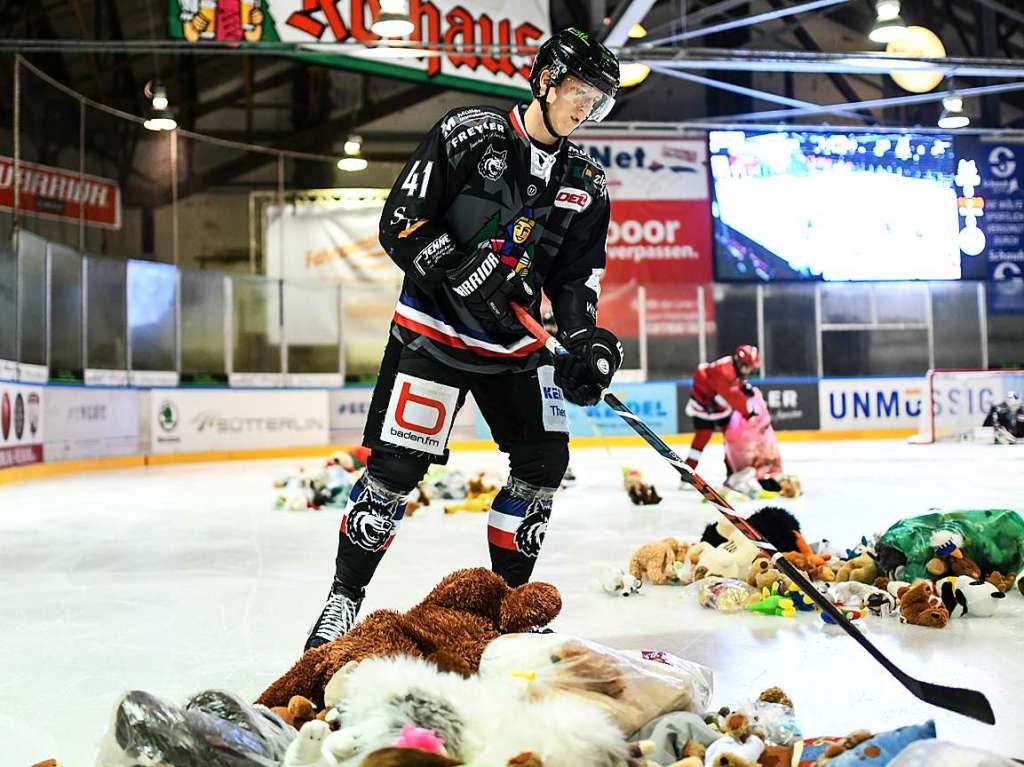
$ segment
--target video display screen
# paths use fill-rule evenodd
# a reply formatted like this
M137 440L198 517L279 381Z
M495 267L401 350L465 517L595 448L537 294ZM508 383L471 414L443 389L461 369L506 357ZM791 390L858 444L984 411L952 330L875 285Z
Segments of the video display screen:
M961 266L957 191L953 183L957 164L950 135L831 132L766 132L724 130L709 132L715 272L716 280L747 282L822 280L827 281L960 279Z

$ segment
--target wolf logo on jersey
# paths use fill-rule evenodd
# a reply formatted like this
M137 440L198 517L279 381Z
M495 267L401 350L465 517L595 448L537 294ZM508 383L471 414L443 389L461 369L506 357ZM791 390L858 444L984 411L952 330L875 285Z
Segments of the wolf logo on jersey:
M498 181L507 169L507 150L500 151L496 151L493 146L489 145L481 159L478 168L481 175L491 181Z

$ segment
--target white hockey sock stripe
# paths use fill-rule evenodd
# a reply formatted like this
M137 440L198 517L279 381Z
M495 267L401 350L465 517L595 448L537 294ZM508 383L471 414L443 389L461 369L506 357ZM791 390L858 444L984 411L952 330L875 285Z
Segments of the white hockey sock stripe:
M687 456L687 460L699 461L702 455L703 450L694 448L690 448Z

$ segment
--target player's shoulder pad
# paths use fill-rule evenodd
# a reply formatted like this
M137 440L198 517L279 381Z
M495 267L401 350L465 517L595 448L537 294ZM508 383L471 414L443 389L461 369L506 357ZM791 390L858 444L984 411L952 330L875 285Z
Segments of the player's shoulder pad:
M568 175L569 179L593 197L599 199L607 196L605 171L601 164L581 147L570 141L568 145Z
M485 105L472 107L462 107L451 110L445 114L440 123L441 137L451 149L461 149L465 145L478 143L480 139L509 133L512 129L507 112L499 108Z

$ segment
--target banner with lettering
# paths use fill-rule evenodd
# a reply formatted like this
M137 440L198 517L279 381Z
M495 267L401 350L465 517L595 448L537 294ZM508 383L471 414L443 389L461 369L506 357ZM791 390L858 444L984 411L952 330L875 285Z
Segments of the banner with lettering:
M19 209L23 214L67 221L78 221L82 215L87 225L119 230L121 223L121 200L120 189L116 181L71 170L19 161ZM0 156L0 209L12 209L14 200L14 163L11 157Z
M409 42L468 46L488 44L508 46L501 55L489 51L486 56L473 51L411 58L386 58L380 50L353 46L346 50L326 52L320 45L326 43L369 43L382 39L369 29L380 7L380 0L168 0L169 36L190 41L221 40L256 43L276 41L311 45L310 52L298 54L322 64L517 98L529 96L528 76L535 46L551 33L549 0L519 0L513 4L497 0L475 0L470 4L461 4L455 0L409 0L409 16L415 28L408 38Z

